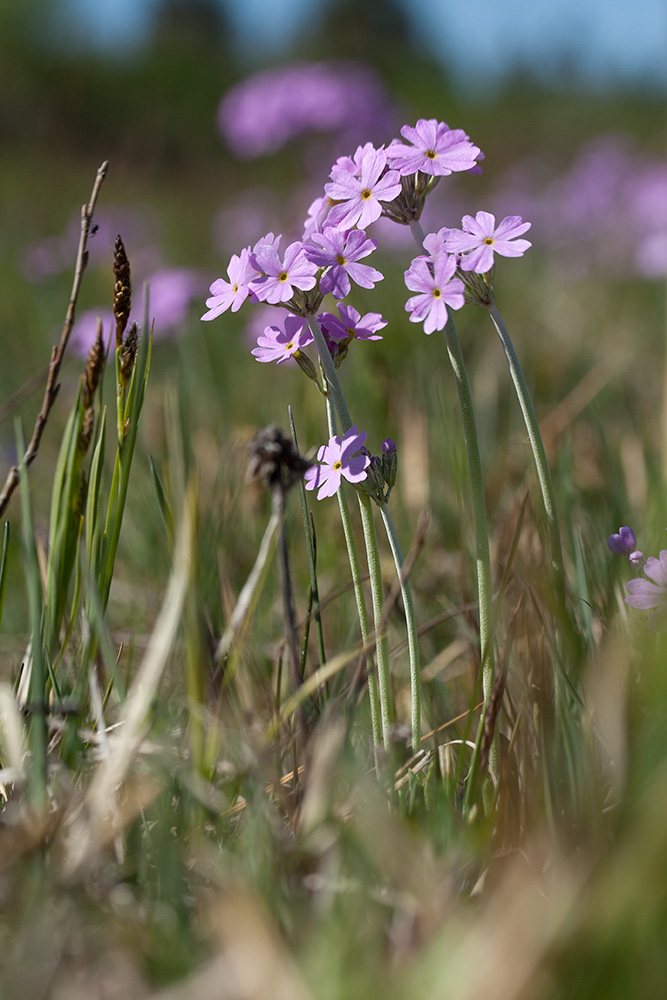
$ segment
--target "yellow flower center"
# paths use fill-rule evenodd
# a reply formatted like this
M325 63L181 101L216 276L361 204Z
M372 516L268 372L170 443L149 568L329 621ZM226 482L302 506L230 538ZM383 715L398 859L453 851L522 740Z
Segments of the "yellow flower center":
M237 283L235 283L233 287L233 292L235 295L238 291L238 287L239 287Z
M288 279L288 273L284 271L282 271L278 276L278 280L282 282L286 282Z
M439 288L435 288L432 292L432 297L437 298L435 299L440 298L442 294L440 289Z
M346 264L346 258L340 254L338 254L336 258L337 262L341 266Z
M336 471L342 468L342 461L338 461L334 463L333 468Z
M431 149L425 151L425 153L426 157L432 160L438 159L437 158L437 153L433 150L429 150Z
M366 188L361 191L361 195L362 200L367 200L372 197L372 193L370 189Z
M493 245L495 241L492 237L487 237L482 241L487 245Z

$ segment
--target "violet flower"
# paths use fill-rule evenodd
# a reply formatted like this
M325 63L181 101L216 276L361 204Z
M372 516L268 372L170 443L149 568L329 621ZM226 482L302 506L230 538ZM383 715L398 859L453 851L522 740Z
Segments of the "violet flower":
M250 282L250 291L260 300L275 305L289 301L293 297L295 288L304 291L310 290L315 286L317 267L306 258L303 244L298 241L288 245L281 262L276 246L265 243L256 246L250 256L251 265L261 274Z
M317 454L319 465L314 465L305 473L306 489L311 490L318 489L317 500L334 495L340 487L342 478L354 484L363 481L367 475L366 470L370 464L370 458L363 454L356 454L364 444L367 432L360 433L357 426L352 426L342 438L337 435L331 437L327 445L322 445Z
M480 210L474 218L467 215L462 218L463 230L451 229L444 241L444 247L449 253L462 254L459 265L463 271L474 271L481 274L490 271L494 262L494 252L506 257L519 257L532 245L529 241L515 238L526 232L531 226L531 222L523 222L520 216L505 217L496 227L494 215Z
M377 242L366 237L366 232L358 229L347 232L337 228L327 228L324 232L311 234L311 243L304 246L307 259L320 267L329 269L321 276L319 288L322 294L332 293L335 298L342 299L349 293L351 286L350 278L360 287L371 288L384 277L380 272L371 266L358 263L359 260L367 256L377 248Z
M250 293L250 283L253 279L258 277L258 271L251 263L249 258L250 252L249 248L244 248L241 252L240 256L232 255L227 271L229 282L221 278L215 280L210 287L211 296L206 300L207 311L200 319L204 321L212 320L231 308L232 312L237 312Z
M443 329L446 324L448 316L447 307L458 309L464 305L464 285L460 278L455 277L456 267L456 258L441 252L430 264L424 257L414 259L409 270L405 272L405 283L408 289L418 293L407 301L405 308L411 313L409 318L412 323L423 322L425 333L430 335L433 331Z
M330 313L319 314L317 318L325 334L335 341L358 339L359 340L379 340L383 338L377 331L386 327L387 323L379 313L368 313L363 316L353 307L339 302L337 306L340 317Z
M460 129L452 130L445 122L439 122L435 119L419 119L414 127L406 125L401 128L401 134L411 145L406 145L396 138L387 149L387 157L389 164L403 176L415 174L419 171L432 176L446 176L455 171L468 171L475 167L481 150L471 142L466 133Z
M630 526L620 527L618 533L613 533L607 540L608 547L612 553L621 556L629 556L631 552L635 550L636 546L636 537Z
M334 206L329 215L329 222L342 229L350 229L356 226L362 230L379 218L382 212L382 203L393 201L401 192L400 175L394 170L385 170L387 162L386 153L383 149L375 149L369 144L361 159L359 178L345 167L338 164L333 167L331 173L332 182L325 185L325 193L333 200L341 203Z
M667 550L661 550L659 558L649 557L644 567L644 573L649 579L637 578L626 584L626 589L630 595L624 599L628 605L639 610L649 610L656 609L647 621L650 628L656 628L660 623L663 614L667 608Z
M262 335L257 338L257 347L250 352L258 361L264 363L275 362L279 364L298 354L301 349L312 343L313 338L305 319L294 316L287 316L284 320L282 329L279 325L271 325L266 327Z

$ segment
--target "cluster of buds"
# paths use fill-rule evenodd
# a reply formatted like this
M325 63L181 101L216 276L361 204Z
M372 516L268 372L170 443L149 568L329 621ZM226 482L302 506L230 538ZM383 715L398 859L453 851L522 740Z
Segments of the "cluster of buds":
M366 469L367 475L366 479L355 487L368 494L379 506L387 503L396 481L398 459L396 445L392 438L387 438L382 443L380 456L374 456L366 449L362 447L361 452L369 458L370 462Z

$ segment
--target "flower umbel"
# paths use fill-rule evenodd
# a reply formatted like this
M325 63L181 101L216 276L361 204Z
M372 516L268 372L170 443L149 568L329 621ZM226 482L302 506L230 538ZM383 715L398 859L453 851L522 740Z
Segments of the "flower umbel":
M340 486L342 477L354 484L363 481L367 475L366 470L370 463L370 458L363 454L356 454L366 441L366 432L360 432L356 425L348 430L342 438L337 435L332 436L327 445L321 445L317 455L319 464L310 468L305 475L306 489L311 490L318 489L317 500L334 495Z

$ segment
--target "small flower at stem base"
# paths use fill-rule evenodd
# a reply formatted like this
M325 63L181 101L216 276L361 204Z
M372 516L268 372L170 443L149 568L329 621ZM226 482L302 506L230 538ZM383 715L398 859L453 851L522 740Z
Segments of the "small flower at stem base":
M366 432L360 433L357 426L352 426L342 438L337 435L332 436L327 445L321 445L316 458L320 464L312 466L305 474L305 489L310 490L318 489L317 500L336 494L343 478L354 484L363 481L366 477L370 460L367 455L359 454L366 438Z

